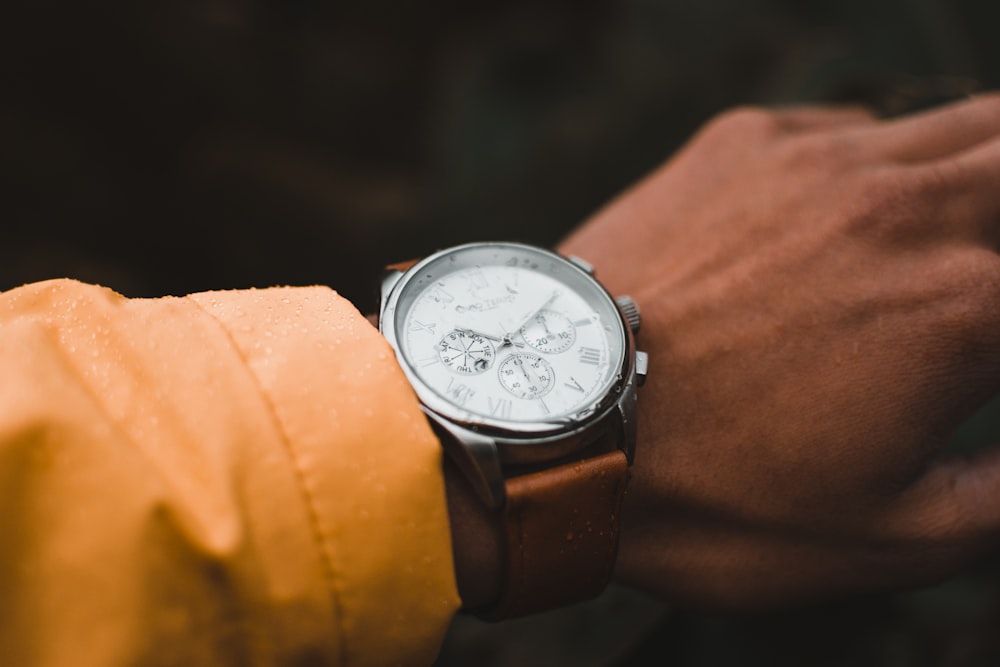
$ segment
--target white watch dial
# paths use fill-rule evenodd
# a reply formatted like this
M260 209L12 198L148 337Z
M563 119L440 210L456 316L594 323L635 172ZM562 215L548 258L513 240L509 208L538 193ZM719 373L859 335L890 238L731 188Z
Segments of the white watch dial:
M407 366L422 384L474 421L543 422L582 416L604 397L618 375L626 345L621 322L611 298L589 276L557 256L524 246L509 244L486 244L461 247L427 265L404 286L398 301L395 323L397 340Z

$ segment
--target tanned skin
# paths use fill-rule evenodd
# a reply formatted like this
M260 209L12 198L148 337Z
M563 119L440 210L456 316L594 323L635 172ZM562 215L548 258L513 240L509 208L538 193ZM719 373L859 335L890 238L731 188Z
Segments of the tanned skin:
M682 606L735 610L763 610L933 583L957 572L995 548L1000 531L1000 453L991 449L972 458L945 457L941 452L954 428L1000 390L1000 95L989 94L905 117L883 120L857 108L736 109L709 122L676 156L608 205L559 245L559 252L585 257L611 292L632 294L644 312L639 344L650 356L649 380L640 393L637 455L623 513L617 580ZM455 471L446 467L458 582L466 606L475 607L496 597L500 554L494 525Z

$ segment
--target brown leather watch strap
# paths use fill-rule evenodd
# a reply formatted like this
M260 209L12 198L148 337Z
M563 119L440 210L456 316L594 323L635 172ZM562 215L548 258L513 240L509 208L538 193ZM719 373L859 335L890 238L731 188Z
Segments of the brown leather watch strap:
M404 272L413 266L421 260L419 259L413 259L404 261L391 264L385 266L385 270L390 271L397 271Z
M578 461L508 479L506 504L502 512L507 552L501 598L494 607L480 614L493 619L515 617L589 599L601 593L610 581L617 555L620 510L628 477L628 466L625 454L618 449Z

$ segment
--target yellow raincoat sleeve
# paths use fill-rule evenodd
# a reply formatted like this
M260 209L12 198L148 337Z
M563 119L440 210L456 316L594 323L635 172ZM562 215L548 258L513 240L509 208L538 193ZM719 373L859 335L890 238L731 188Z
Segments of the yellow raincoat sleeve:
M458 607L440 462L440 449L385 341L352 305L325 287L291 288L204 293L181 298L127 299L107 289L58 279L0 293L0 664L21 667L201 665L426 665L433 661L452 615Z

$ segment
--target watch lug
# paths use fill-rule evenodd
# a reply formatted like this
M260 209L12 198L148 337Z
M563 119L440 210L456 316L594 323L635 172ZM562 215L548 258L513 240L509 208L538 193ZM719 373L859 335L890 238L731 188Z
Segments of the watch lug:
M626 456L629 466L633 463L635 454L637 434L637 420L636 416L637 394L637 378L634 368L626 384L623 389L617 405L622 431L622 449Z
M635 368L637 385L640 387L644 385L648 372L648 353L641 351L636 351L635 355Z
M589 275L593 276L595 272L594 268L591 264L580 258L576 256L570 255L566 259Z
M466 477L477 494L489 508L498 509L505 504L505 489L498 447L494 439L454 424L425 408L424 412L438 431L443 432L442 446Z
M385 272L380 285L380 300L379 311L380 327L385 308L389 300L389 296L404 273L398 270L389 270Z

